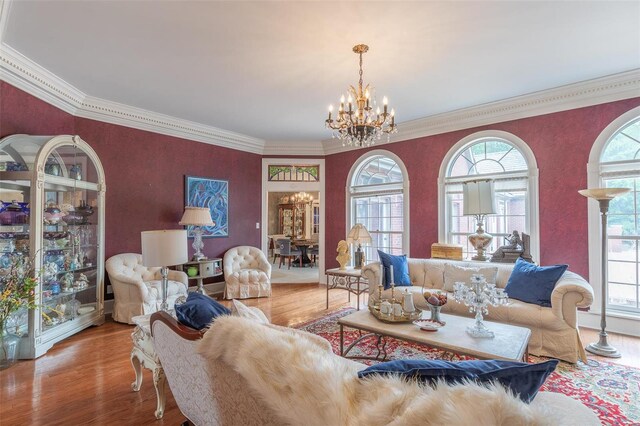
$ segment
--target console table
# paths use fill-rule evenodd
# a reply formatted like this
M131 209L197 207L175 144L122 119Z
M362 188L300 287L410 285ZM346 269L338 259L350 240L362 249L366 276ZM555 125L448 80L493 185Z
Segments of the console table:
M197 280L198 289L194 290L202 294L206 294L203 284L203 279L223 275L222 266L222 258L214 258L198 261L191 261L177 266L177 269L187 273L188 278ZM188 271L192 270L193 272L195 267L195 274L190 275Z
M360 294L361 294L369 290L367 279L362 276L361 269L356 269L352 267L348 267L344 270L337 268L329 269L325 271L327 279L326 310L329 306L329 290L334 289L342 289L348 291L348 299L350 302L350 296L353 292L357 297L357 310L360 310Z
M153 375L153 380L157 398L157 408L155 412L156 419L160 419L163 417L165 404L165 387L166 381L164 372L154 349L150 326L150 320L151 314L132 317L132 321L137 325L132 334L133 347L131 351L131 362L135 372L135 380L131 386L134 391L139 391L141 387L143 377L142 372L143 367L152 371Z

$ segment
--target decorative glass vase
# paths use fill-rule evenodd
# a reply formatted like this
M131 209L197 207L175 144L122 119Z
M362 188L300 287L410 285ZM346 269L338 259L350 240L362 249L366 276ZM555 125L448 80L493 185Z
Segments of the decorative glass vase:
M444 323L441 318L440 315L441 310L442 306L437 306L429 304L427 304L430 310L431 315L430 320L436 322L440 323Z
M18 345L20 340L18 336L8 332L5 328L5 323L0 321L0 370L8 368L16 362Z

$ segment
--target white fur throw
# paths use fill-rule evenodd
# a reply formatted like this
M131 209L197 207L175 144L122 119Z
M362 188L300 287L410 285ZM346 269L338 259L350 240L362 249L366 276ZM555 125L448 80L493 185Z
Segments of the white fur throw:
M286 424L315 426L352 425L534 425L557 424L551 411L540 404L525 404L499 386L483 387L475 384L426 386L391 376L376 376L363 380L357 378L357 372L367 366L337 356L330 351L328 342L320 337L302 331L261 324L242 318L229 316L218 318L199 344L198 352L210 362L220 359L235 369L263 399L265 404L281 417Z

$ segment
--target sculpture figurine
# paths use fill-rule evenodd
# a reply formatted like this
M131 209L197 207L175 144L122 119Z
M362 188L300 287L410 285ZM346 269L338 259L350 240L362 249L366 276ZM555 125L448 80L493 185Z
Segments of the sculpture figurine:
M349 251L349 247L348 243L344 240L340 240L337 247L337 251L338 255L337 255L336 259L340 265L340 270L346 270L346 266L349 262L351 258Z
M509 243L498 248L494 253L491 259L491 262L507 263L515 263L519 257L526 261L533 263L532 257L530 251L530 237L528 234L522 233L522 239L517 230L514 230L511 236L504 238Z

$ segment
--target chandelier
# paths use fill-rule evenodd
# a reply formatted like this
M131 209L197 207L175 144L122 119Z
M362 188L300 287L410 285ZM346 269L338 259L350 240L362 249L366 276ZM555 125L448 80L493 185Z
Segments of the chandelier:
M300 192L291 196L290 201L291 199L291 202L297 205L302 205L309 204L313 202L313 197L312 195L305 192Z
M341 96L337 119L332 119L333 105L329 105L329 116L325 121L326 127L333 130L333 138L341 139L343 146L367 147L374 144L376 140L380 140L383 134L387 134L387 142L389 138L389 134L397 132L397 127L395 123L395 111L388 112L388 102L386 97L383 98L383 110L381 111L369 85L363 86L362 56L370 48L362 43L353 47L353 52L359 55L359 80L357 89L352 85L348 90L348 97L345 104L345 96Z

